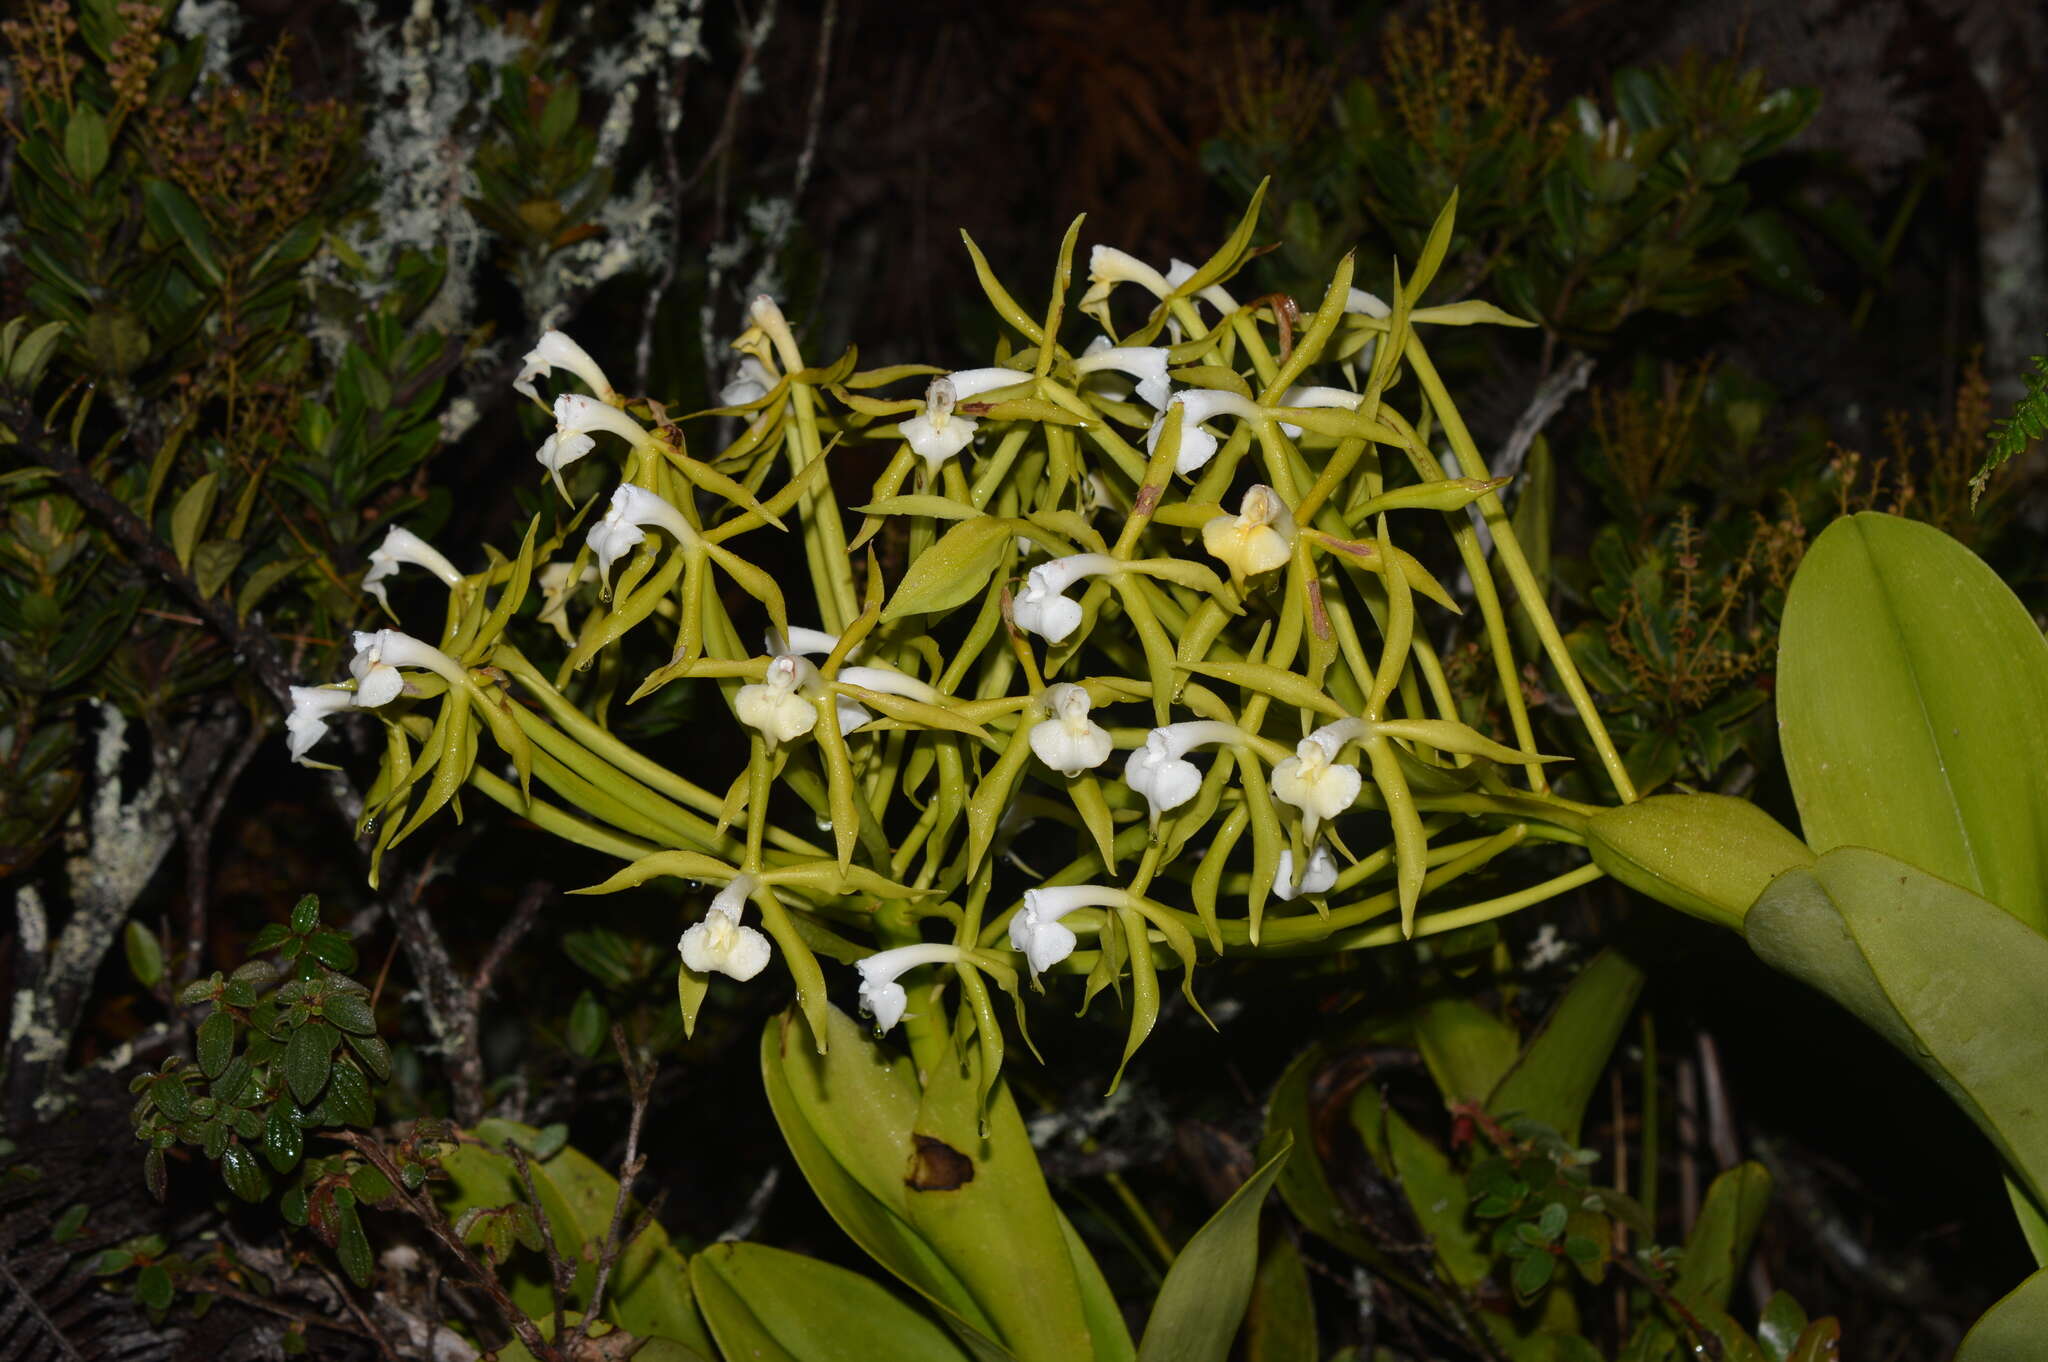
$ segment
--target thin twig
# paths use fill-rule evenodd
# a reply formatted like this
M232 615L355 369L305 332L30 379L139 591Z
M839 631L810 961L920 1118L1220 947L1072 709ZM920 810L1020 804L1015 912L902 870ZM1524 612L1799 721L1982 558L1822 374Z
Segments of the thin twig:
M266 1298L212 1278L187 1281L187 1288L194 1294L213 1295L302 1324L375 1341L377 1336L365 1331L361 1325L311 1309L296 1308L284 1302Z
M551 1224L533 1178L526 1151L514 1140L508 1139L504 1144L504 1150L515 1166L535 1216L549 1270L549 1280L553 1305L553 1337L562 1340L568 1289L573 1282L576 1269L561 1254L553 1236Z
M552 891L552 885L537 881L527 887L512 915L500 930L468 986L467 994L471 1011L477 1010L488 993L496 973L515 945L531 929L545 900Z
M611 1032L631 1093L632 1104L624 1156L618 1175L618 1190L608 1231L598 1261L591 1296L576 1331L577 1345L587 1339L591 1325L601 1313L608 1281L621 1249L621 1233L630 1204L631 1188L646 1164L638 1146L658 1064L651 1056L643 1067L635 1063L622 1027L614 1022Z
M367 1314L331 1269L323 1263L313 1261L312 1266L325 1278L345 1307L355 1318L368 1337L372 1339L388 1362L401 1362L399 1355L388 1337Z

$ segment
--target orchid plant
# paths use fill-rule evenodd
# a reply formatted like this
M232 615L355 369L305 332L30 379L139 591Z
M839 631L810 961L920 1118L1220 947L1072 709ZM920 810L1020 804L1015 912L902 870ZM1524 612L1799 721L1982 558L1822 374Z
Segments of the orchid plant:
M676 876L716 891L679 943L681 1010L693 1028L715 973L762 989L778 963L821 1051L829 1033L827 963L852 968L878 1028L902 1026L920 1063L972 1037L986 1095L1004 1051L990 986L1013 997L1075 978L1128 999L1127 1062L1156 1020L1164 970L1192 1000L1195 969L1215 957L1364 949L1484 923L1570 891L1602 873L1579 852L1593 807L1552 790L1522 694L1526 663L1575 709L1616 800L1635 794L1550 615L1480 452L1429 358L1432 327L1527 324L1480 300L1423 306L1451 238L1452 208L1386 302L1354 286L1347 259L1310 316L1273 297L1239 302L1227 285L1251 257L1259 201L1206 264L1161 272L1097 246L1077 319L1067 311L1078 220L1062 244L1047 303L1027 311L966 243L1007 336L988 365L858 370L854 352L820 365L766 296L735 343L743 374L708 417L739 424L737 439L702 459L658 403L620 393L581 346L551 331L528 353L516 385L551 414L538 472L566 500L602 460L619 479L468 574L400 527L374 558L369 587L417 564L447 585L439 633L361 632L350 682L297 690L290 745L300 761L344 710L371 709L385 726L385 756L362 817L378 858L467 791L624 865L591 894ZM637 700L669 686L691 687L700 714L727 714L732 769L674 768L619 736L608 720L614 686ZM1481 638L1502 686L1507 732L1469 726L1441 657L1448 628ZM880 442L886 464L863 497L842 503L844 450ZM1519 658L1495 570L1510 583L1543 657ZM1459 563L1466 585L1454 594L1424 562ZM480 760L481 729L501 759Z

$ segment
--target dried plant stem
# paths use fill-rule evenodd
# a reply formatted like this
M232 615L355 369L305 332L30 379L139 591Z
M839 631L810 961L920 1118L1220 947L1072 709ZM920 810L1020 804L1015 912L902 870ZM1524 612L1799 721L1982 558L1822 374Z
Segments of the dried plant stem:
M601 1314L608 1282L622 1248L622 1233L630 1203L631 1188L646 1165L640 1149L640 1139L658 1065L651 1057L644 1065L636 1064L621 1026L614 1022L611 1033L629 1087L631 1107L624 1154L618 1176L618 1189L608 1230L598 1258L591 1295L575 1333L578 1345L588 1337L591 1324Z

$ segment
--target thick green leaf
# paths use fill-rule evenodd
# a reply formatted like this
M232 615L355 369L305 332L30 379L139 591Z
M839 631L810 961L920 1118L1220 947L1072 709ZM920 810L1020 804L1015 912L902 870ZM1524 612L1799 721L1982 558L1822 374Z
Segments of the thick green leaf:
M293 1095L300 1105L309 1107L316 1101L327 1082L333 1050L338 1038L334 1028L313 1020L301 1026L293 1032L287 1044L284 1059L284 1072Z
M1831 996L1920 1065L1987 1134L2039 1203L2048 1187L2048 1103L2041 1099L2043 1074L2048 1074L2048 940L1984 898L1877 851L1848 846L1826 853L1812 869L1790 871L1772 884L1752 910L1744 928L1751 946L1765 961Z
M1331 1052L1320 1043L1302 1052L1285 1068L1268 1101L1265 1130L1258 1153L1268 1159L1283 1147L1294 1146L1306 1151L1301 1158L1290 1159L1284 1166L1277 1183L1283 1201L1305 1228L1353 1257L1383 1271L1393 1266L1385 1253L1345 1214L1321 1160L1308 1152L1317 1148L1314 1117L1309 1106L1309 1093L1319 1071L1330 1061Z
M1001 563L1011 541L1018 532L1018 522L1002 517L982 516L956 524L929 549L910 564L881 617L885 623L912 614L947 610L977 596Z
M2023 1235L2038 1266L2048 1266L2048 1218L2023 1187L2008 1174L2004 1181Z
M912 1061L873 1044L857 1023L835 1008L827 1013L828 1055L821 1056L799 1037L791 1044L795 1018L787 1014L768 1023L762 1038L762 1067L767 1097L789 1150L828 1213L865 1253L940 1308L986 1338L994 1337L994 1326L964 1284L908 1221L903 1182L909 1158L908 1134L915 1121L919 1096Z
M335 1246L336 1255L350 1278L358 1287L367 1287L371 1279L374 1261L352 1194L344 1190L336 1193L333 1226L337 1236Z
M202 1072L209 1078L217 1078L227 1066L232 1055L235 1027L233 1016L224 1010L215 1010L198 1026L196 1036L197 1057Z
M1973 1325L1955 1354L1954 1362L2040 1362L2044 1339L2048 1339L2048 1269L2034 1273L1990 1309Z
M153 988L163 976L164 962L160 945L155 934L138 921L129 920L124 927L124 948L131 973L137 982L145 988Z
M270 1190L270 1179L248 1148L239 1143L231 1143L224 1150L221 1161L221 1171L223 1179L230 1191L242 1200L253 1203L263 1200Z
M1060 1212L1060 1223L1078 1283L1081 1302L1094 1349L1093 1362L1135 1362L1136 1350L1116 1299L1098 1264L1065 1214Z
M1586 823L1587 845L1596 863L1615 879L1665 904L1720 925L1738 929L1751 904L1776 875L1795 866L1812 865L1814 853L1780 824L1750 802L1717 794L1660 794L1596 814Z
M1293 1237L1285 1230L1269 1230L1255 1277L1245 1325L1245 1362L1317 1362L1318 1354L1314 1306L1307 1271Z
M1292 1151L1291 1141L1283 1141L1277 1150L1181 1250L1163 1283L1139 1348L1139 1362L1225 1362L1250 1298L1258 1260L1259 1216L1263 1202Z
M1771 1177L1763 1165L1749 1161L1721 1174L1712 1183L1688 1236L1674 1289L1689 1302L1703 1300L1725 1309L1742 1272L1771 1193Z
M968 1356L939 1325L907 1306L882 1287L860 1275L803 1255L747 1243L720 1243L705 1249L690 1260L691 1281L712 1334L726 1357L799 1362L864 1362L877 1358L915 1362L965 1362Z
M1487 1109L1496 1116L1524 1115L1556 1129L1567 1142L1576 1144L1584 1111L1644 982L1643 972L1624 957L1608 949L1587 965L1487 1101Z
M1482 1103L1513 1065L1521 1044L1516 1029L1485 1008L1465 998L1444 997L1417 1008L1413 1021L1417 1046L1446 1103Z
M1035 1151L1007 1086L998 1082L983 1103L980 1049L971 1045L927 1074L913 1128L901 1132L896 1172L909 1222L958 1277L996 1328L995 1338L1024 1362L1064 1362L1093 1354L1073 1260ZM847 1050L835 1038L828 1065ZM879 1049L879 1042L864 1036L858 1043Z
M2048 646L2023 605L1987 565L1951 538L1924 524L1866 512L1835 522L1810 548L1791 586L1783 621L1777 691L1785 760L1809 844L1820 853L1845 845L1872 847L1981 895L2039 930L2048 930Z

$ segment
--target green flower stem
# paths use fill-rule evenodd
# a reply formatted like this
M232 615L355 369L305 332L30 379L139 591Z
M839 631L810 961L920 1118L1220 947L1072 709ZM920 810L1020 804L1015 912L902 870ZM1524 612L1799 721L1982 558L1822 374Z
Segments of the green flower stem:
M806 490L800 501L807 562L825 631L839 633L859 614L858 598L851 572L851 560L836 495L827 478L823 485ZM819 434L815 390L808 384L791 381L787 398L794 417L794 433L784 435L791 476L801 477L810 464L825 457ZM804 368L802 356L786 323L767 328L785 372L794 375Z
M1493 534L1497 552L1595 748L1622 803L1633 803L1638 796L1624 763L1610 737L1589 692L1549 612L1542 593L1497 493L1487 493L1476 501ZM1403 350L1441 424L1466 476L1485 480L1492 476L1419 340L1411 334Z
M1494 920L1556 897L1603 877L1604 872L1591 863L1516 893L1457 908L1422 915L1417 919L1412 932L1404 934L1397 924L1329 937L1320 948L1330 950L1367 949L1448 932Z
M1285 392L1311 364L1320 358L1329 339L1344 316L1355 267L1355 253L1347 252L1337 265L1330 284L1304 335L1297 340L1286 362L1266 381L1264 391L1257 396L1260 406L1279 406ZM1290 505L1298 499L1290 496Z
M710 824L685 814L667 801L656 800L657 811L590 779L556 756L545 741L537 740L534 755L534 775L566 802L626 833L656 842L660 846L701 851L731 860L738 845L734 838L717 836ZM664 818L662 812L680 816Z
M759 733L751 735L748 772L749 788L748 817L744 857L741 863L742 872L758 875L763 867L763 848L771 782L770 762L764 738Z
M471 772L469 783L481 793L517 816L526 819L544 831L570 842L631 862L663 849L662 845L624 836L575 816L543 800L524 798L516 787L478 766Z

